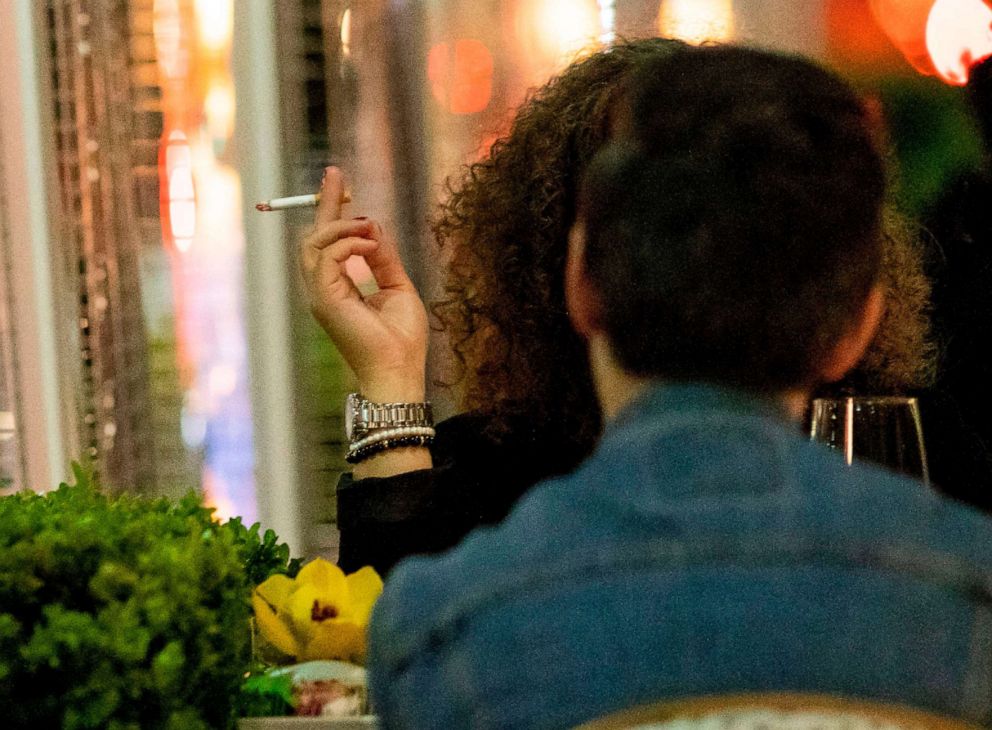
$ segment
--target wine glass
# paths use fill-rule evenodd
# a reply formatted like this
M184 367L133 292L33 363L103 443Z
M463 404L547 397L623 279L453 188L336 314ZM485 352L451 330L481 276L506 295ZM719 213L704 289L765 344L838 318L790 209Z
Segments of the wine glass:
M915 477L929 485L929 475L918 400L910 397L842 397L838 398L816 398L812 404L811 439L825 444L841 452L849 465L856 460L870 461L887 467L895 471Z

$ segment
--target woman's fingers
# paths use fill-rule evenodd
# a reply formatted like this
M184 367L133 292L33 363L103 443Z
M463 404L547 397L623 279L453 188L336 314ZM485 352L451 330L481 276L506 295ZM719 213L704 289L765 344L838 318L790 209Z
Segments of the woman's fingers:
M302 239L301 244L302 251L313 250L319 251L346 237L357 237L375 239L373 225L367 220L338 220L318 227Z
M345 192L343 175L338 168L332 166L325 168L324 176L321 187L321 194L315 216L315 227L319 229L340 219L344 193Z
M309 259L314 266L317 259L307 253L308 248L318 250L334 245L341 239L355 236L376 239L383 243L380 247L364 255L379 288L386 289L413 290L413 286L406 272L395 243L383 236L381 227L375 222L365 218L348 220L341 220L342 201L345 191L343 175L337 167L326 167L321 188L321 197L317 207L314 231L303 240L304 260Z
M381 245L379 241L374 239L354 236L342 239L322 250L320 256L322 261L330 259L342 266L348 258L355 255L365 257L372 256Z
M381 227L370 219L334 220L318 227L302 241L302 258L305 271L315 265L320 251L333 246L345 238L356 237L375 241L379 244L376 248L357 254L364 256L379 289L413 290L413 285L406 272L395 243L383 234Z
M345 277L344 264L348 258L354 255L365 257L373 254L381 243L374 239L351 236L338 240L329 246L322 248L307 247L303 253L303 267L305 273L317 273L323 277L325 284L333 281L340 277Z
M357 338L364 327L362 323L367 315L367 307L359 290L347 272L344 264L351 255L367 256L380 245L376 240L352 237L341 240L321 250L310 249L305 253L310 260L305 264L310 294L310 309L314 316L328 332L339 348L348 348L350 340Z
M341 220L344 184L340 171L332 167L325 171L313 231L299 242L299 259L312 312L361 381L374 389L382 383L382 393L391 392L400 380L397 397L416 400L423 397L424 364L426 348L426 317L422 303L404 269L395 243L385 236L377 223L364 218ZM381 291L369 297L363 296L346 270L345 263L352 256L364 257Z
M380 228L376 225L374 234L381 243L378 247L364 256L379 289L404 290L414 291L415 289L405 269L399 253L398 248L392 240L384 236Z

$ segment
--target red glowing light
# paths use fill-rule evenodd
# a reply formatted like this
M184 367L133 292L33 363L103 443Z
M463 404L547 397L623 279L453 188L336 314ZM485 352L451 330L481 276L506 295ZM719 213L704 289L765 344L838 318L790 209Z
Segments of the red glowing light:
M431 48L428 55L428 76L434 98L446 109L452 113L462 115L481 112L488 106L492 96L493 58L487 47L481 41L470 39L459 39L452 44L440 43Z
M873 75L880 70L889 71L902 67L903 57L882 30L868 3L848 0L827 0L824 6L828 48L831 56L844 66L857 66Z
M939 75L950 84L963 85L967 82L970 70L976 63L992 54L992 8L982 0L936 0L929 14L926 26L926 44L933 63Z

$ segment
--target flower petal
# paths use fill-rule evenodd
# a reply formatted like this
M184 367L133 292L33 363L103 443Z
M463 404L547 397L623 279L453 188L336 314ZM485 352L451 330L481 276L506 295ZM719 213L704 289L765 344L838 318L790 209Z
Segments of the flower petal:
M310 640L303 648L303 655L299 658L303 661L323 659L336 659L361 663L365 656L365 632L362 626L346 621L339 621L329 620L315 626L314 632Z
M256 623L263 638L281 652L293 657L297 657L301 651L290 629L271 608L269 603L256 590L252 599Z
M378 574L372 567L367 566L345 577L349 591L349 605L348 617L355 622L362 626L367 625L374 604L383 590L383 582Z
M321 605L332 605L331 600L323 595L317 588L311 585L305 584L298 587L291 596L287 604L287 616L295 634L303 644L309 641L316 624L312 617L315 602Z
M287 599L295 586L294 580L283 574L274 574L255 588L255 592L272 607L278 610L285 604Z
M297 587L306 584L316 587L320 593L330 595L346 595L347 587L344 573L338 566L321 558L316 558L307 564L301 569L296 578Z

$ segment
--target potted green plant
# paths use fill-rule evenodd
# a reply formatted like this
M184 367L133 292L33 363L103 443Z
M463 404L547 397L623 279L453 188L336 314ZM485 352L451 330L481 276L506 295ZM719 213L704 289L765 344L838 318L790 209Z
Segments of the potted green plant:
M128 496L110 498L102 493L83 470L76 468L76 483L42 495L27 492L0 498L0 716L6 728L224 728L234 726L234 704L250 662L250 588L274 573L295 574L298 565L270 531L264 535L236 520L220 524L194 495L177 502Z

